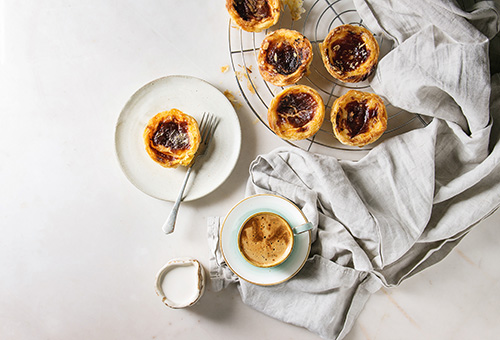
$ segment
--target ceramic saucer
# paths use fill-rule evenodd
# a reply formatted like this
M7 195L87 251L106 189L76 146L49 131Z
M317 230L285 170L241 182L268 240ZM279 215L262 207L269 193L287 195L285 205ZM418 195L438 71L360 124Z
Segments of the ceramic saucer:
M294 204L290 201L279 196L263 194L265 195L256 195L246 198L235 205L226 216L220 231L220 247L226 263L233 272L242 279L254 284L266 286L281 283L293 277L302 268L306 261L310 252L311 238L310 231L295 236L295 243L292 252L286 261L277 266L269 268L261 268L254 266L245 260L238 248L237 241L239 229L245 220L252 215L259 212L266 211L275 213L285 218L291 226L296 226L308 222L302 211Z

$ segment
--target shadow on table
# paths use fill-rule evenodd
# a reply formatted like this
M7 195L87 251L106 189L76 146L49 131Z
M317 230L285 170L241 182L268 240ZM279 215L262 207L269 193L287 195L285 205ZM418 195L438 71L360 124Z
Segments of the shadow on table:
M235 285L231 285L220 292L214 292L207 289L201 299L193 306L189 308L189 310L204 317L217 321L228 320L234 312L235 304L240 302L239 293L238 293Z

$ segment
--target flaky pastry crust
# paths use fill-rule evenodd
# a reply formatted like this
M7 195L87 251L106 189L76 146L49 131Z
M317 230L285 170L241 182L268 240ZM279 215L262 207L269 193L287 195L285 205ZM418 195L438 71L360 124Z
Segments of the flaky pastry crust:
M198 125L194 118L177 109L172 109L168 111L160 112L149 120L143 134L143 137L147 153L156 162L166 168L174 168L179 165L186 166L191 162L200 144L200 135Z
M325 68L332 76L344 82L354 83L366 80L374 71L378 62L379 52L379 45L371 33L365 27L346 24L337 27L331 31L320 45L320 50Z
M330 115L333 131L337 139L342 143L346 145L361 147L374 142L384 133L387 127L387 115L386 108L382 100L378 95L371 93L354 90L350 90L344 95L338 98L333 104Z
M282 7L281 0L226 0L226 8L233 22L242 29L249 32L259 32L272 26L278 22Z
M263 79L277 86L283 86L295 84L305 75L309 73L309 67L313 57L312 46L309 40L300 33L294 30L286 29L279 29L267 35L261 44L258 55L258 61L259 71Z
M303 85L295 85L285 89L272 100L268 110L268 120L270 128L280 137L287 140L301 140L313 136L319 129L323 123L325 111L323 99L314 88Z

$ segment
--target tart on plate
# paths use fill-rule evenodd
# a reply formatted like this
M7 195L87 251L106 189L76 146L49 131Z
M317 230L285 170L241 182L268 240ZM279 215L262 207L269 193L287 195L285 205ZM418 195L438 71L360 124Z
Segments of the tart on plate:
M233 22L242 29L249 32L259 32L272 26L278 22L282 7L281 0L226 0L226 8Z
M346 145L362 147L375 141L384 133L387 127L387 115L386 108L382 100L378 95L371 93L354 90L350 90L344 95L338 98L334 103L331 110L331 121L334 134L339 141Z
M303 85L295 85L285 89L272 100L268 110L268 120L270 128L280 137L286 140L301 140L313 136L319 129L323 123L325 110L323 100L316 90L310 87Z
M325 68L333 77L344 82L355 83L366 80L374 71L378 62L379 52L379 46L372 33L362 26L358 26L346 24L337 27L331 31L320 45L320 50Z
M258 63L259 71L264 80L269 82L274 85L281 86L292 85L299 81L304 75L308 74L313 55L312 50L312 46L309 40L299 32L289 29L279 29L267 35L262 42L258 54Z
M172 109L157 114L149 120L143 134L143 137L147 153L156 162L166 168L174 168L179 165L186 166L190 163L199 147L200 141L200 134L197 122L194 118L177 109Z

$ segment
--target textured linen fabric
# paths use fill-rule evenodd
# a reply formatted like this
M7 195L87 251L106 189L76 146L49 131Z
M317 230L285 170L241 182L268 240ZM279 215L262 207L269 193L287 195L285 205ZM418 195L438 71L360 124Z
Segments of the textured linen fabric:
M231 282L237 282L243 301L254 308L280 320L304 327L326 339L342 339L349 331L370 295L382 286L394 286L445 257L473 226L493 212L500 205L500 74L491 75L490 71L500 60L488 58L490 42L499 30L499 12L494 1L482 1L461 10L453 1L437 0L420 1L404 0L355 0L355 4L366 26L376 34L392 41L394 46L380 61L371 85L374 91L399 108L434 118L428 126L386 140L357 162L344 161L294 148L281 148L260 156L251 165L246 194L271 193L283 196L296 203L315 226L310 256L303 269L292 279L276 286L260 287L238 279L226 266L217 246L219 218L209 219L209 243L214 257L211 263L212 289L222 289Z

